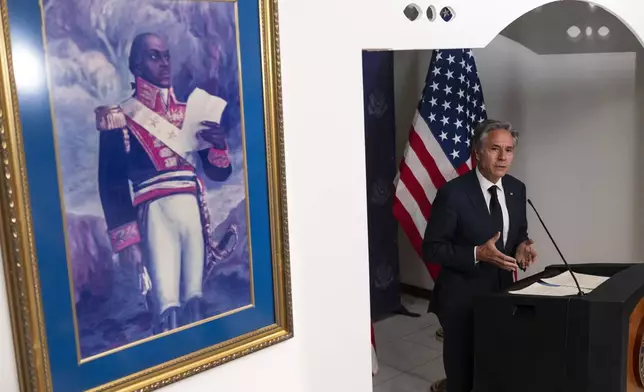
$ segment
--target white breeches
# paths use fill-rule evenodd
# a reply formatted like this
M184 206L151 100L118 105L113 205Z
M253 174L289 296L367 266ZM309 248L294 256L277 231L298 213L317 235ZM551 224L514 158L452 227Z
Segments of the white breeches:
M146 227L146 235L148 250L150 276L152 283L152 288L158 307L159 314L171 307L178 306L193 298L202 296L202 280L204 264L204 241L198 203L195 195L187 194L178 194L164 197L151 202L148 207Z

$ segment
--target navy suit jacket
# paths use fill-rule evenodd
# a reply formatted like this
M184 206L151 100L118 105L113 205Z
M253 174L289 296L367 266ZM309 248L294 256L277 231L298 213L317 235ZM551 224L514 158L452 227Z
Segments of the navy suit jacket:
M497 231L494 226L474 169L466 174L452 180L439 189L433 204L423 240L423 256L425 261L440 264L441 269L434 288L430 304L429 311L437 314L470 311L475 295L502 290L513 282L512 273L498 268L487 262L474 263L474 247L482 245L495 235ZM509 175L505 175L502 180L509 217L508 235L504 253L513 257L519 244L528 239L526 211L526 187L521 181Z

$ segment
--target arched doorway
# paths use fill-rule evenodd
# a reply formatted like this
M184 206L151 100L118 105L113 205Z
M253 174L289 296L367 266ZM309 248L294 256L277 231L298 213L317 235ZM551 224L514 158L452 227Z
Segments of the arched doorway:
M638 109L644 101L644 51L638 39L622 21L601 7L590 3L570 1L550 3L532 10L510 24L484 48L473 49L488 116L510 121L521 133L521 140L512 173L527 184L529 196L537 204L569 262L640 262L643 208L639 207L638 196L644 187L638 153L644 141L641 130L644 120ZM415 383L424 387L440 379L442 362L439 343L434 339L438 321L423 313L421 318L412 319L397 315L376 324L380 371L374 382L376 391ZM396 125L392 131L397 146L396 162L403 160L409 137L409 131L424 88L433 51L394 51L393 78ZM402 303L417 311L422 311L426 302L422 295L433 288L433 280L405 232L401 229L397 238L399 278L404 293ZM547 265L561 262L534 214L528 212L530 234L538 244L540 263L517 278L540 271ZM425 10L420 10L419 18L426 18ZM370 234L378 229L370 225Z

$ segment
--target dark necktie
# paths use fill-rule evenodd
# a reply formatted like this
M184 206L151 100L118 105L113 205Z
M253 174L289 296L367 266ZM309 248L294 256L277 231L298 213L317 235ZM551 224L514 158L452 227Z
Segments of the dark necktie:
M500 203L497 195L498 188L495 184L488 189L491 195L490 206L490 213L494 227L500 234L499 240L496 242L496 246L499 251L504 252L503 235L503 217Z

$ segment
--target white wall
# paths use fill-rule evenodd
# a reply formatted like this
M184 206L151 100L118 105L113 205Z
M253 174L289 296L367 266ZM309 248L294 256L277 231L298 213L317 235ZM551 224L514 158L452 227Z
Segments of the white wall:
M4 390L6 387L8 392L17 390L17 370L15 366L15 362L13 348L12 334L10 322L8 315L8 306L6 286L4 278L4 270L0 267L0 386ZM0 254L0 261L2 257Z
M637 174L639 135L636 125L635 84L635 53L553 55L537 55L521 48L513 42L502 37L487 48L477 52L481 63L480 72L490 116L510 119L522 133L513 173L527 184L529 196L535 204L567 260L572 263L595 262L628 262L639 261L635 236L639 229L637 197L639 180ZM502 91L496 87L504 81L505 73L494 65L496 51L502 52L512 46L520 64L519 105L512 101L517 91ZM541 260L534 268L533 272L561 260L533 212L528 210L530 234L537 242Z
M199 391L254 392L319 392L338 391L365 392L372 390L371 365L369 286L364 140L361 81L361 52L355 42L357 34L347 36L347 31L329 29L330 24L350 25L336 9L345 8L338 3L335 7L301 0L291 1L280 1L281 62L283 79L283 107L284 115L293 306L295 334L293 339L164 388L164 392ZM13 392L18 390L15 380L4 376L13 372L10 361L13 355L10 332L5 328L8 318L4 297L0 297L0 354L2 374L0 388L1 392ZM345 110L350 107L349 113L361 113L348 119ZM316 9L314 18L306 18L312 8Z
M628 262L639 261L640 242L637 236L642 231L638 198L642 182L637 175L642 136L638 131L636 97L636 53L538 55L512 40L500 35L485 48L474 50L489 117L509 120L522 134L512 173L526 183L531 198L568 261L573 263L592 262ZM395 62L396 72L397 137L398 159L402 153L412 115L421 92L432 51L396 52ZM402 232L400 238L401 281L430 289L434 284ZM527 273L539 272L547 265L561 263L559 256L533 212L528 210L530 234L537 243L541 261Z

